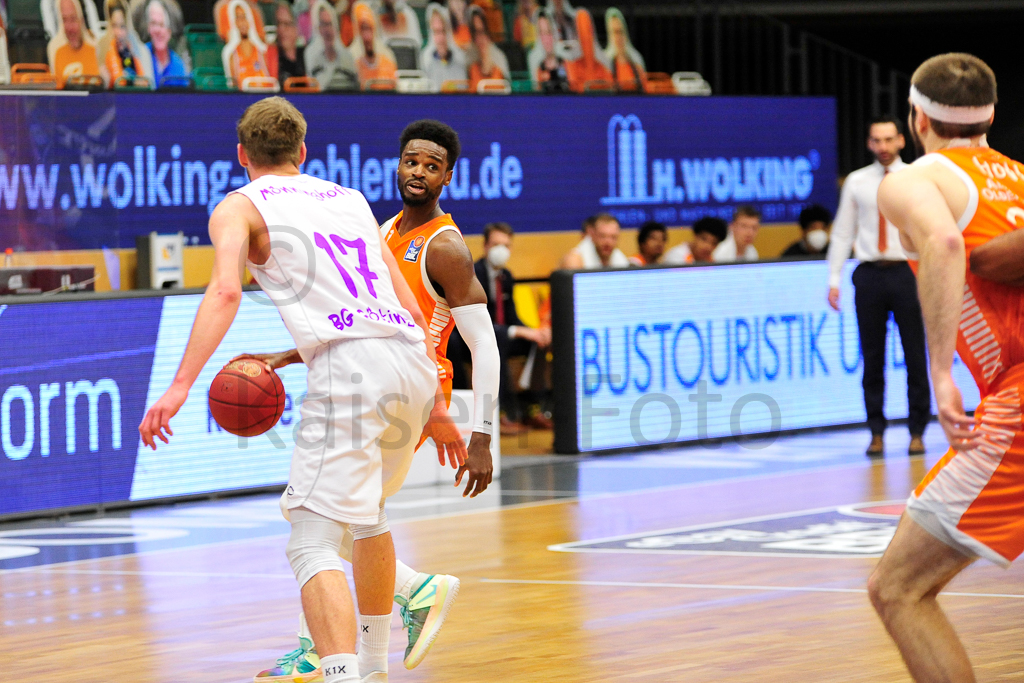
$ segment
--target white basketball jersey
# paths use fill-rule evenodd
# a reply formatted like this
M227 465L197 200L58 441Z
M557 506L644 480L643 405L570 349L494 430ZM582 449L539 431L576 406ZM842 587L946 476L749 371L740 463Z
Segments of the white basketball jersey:
M256 281L277 307L304 360L308 361L316 347L335 340L358 338L379 338L403 335L411 341L424 341L424 334L408 311L400 304L388 269L381 254L381 239L377 223L362 193L307 175L293 176L264 176L235 191L251 200L266 222L270 240L270 255L264 265L247 264Z

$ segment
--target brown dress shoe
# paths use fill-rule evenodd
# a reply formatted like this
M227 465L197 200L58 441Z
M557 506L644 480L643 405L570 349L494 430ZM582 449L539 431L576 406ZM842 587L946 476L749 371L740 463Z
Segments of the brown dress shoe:
M920 435L911 435L911 439L908 451L909 455L923 455L926 451L922 436Z
M513 421L503 414L500 418L499 429L500 435L505 436L513 436L521 434L527 430L527 427L519 423Z
M882 434L873 434L870 444L866 452L869 457L881 457L884 453L884 440Z

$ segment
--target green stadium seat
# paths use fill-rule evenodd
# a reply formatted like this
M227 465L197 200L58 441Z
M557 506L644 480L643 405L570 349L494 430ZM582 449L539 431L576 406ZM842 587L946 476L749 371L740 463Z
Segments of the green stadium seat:
M207 92L233 92L237 91L233 81L222 74L208 74L194 79L197 90Z
M426 5L425 3L421 5L418 3L414 5L410 4L409 6L413 9L418 19L422 36L421 47L425 47L430 39L430 31L426 16Z
M216 68L219 74L223 75L223 67L222 54L224 43L216 33L212 24L190 24L185 27L185 35L192 61L193 69L204 68Z

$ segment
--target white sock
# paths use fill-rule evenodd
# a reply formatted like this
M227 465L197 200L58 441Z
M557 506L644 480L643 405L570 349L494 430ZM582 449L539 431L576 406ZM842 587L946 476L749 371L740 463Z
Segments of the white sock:
M422 584L425 577L398 560L396 560L395 596L401 596L408 601L414 590Z
M357 656L353 654L338 654L320 658L325 683L359 683L360 679Z
M392 615L365 615L359 614L359 621L360 640L358 654L358 662L359 670L365 674L388 671L388 649Z

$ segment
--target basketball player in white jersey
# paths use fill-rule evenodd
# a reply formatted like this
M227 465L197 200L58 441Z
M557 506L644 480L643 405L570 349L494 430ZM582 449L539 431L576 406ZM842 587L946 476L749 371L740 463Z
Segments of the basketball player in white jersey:
M473 430L465 463L456 474L456 487L468 476L463 496L476 497L488 487L493 469L490 451L493 401L498 394L500 361L493 325L487 310L486 295L474 272L472 256L451 216L440 209L439 198L445 186L449 184L461 149L457 133L443 122L423 119L407 125L400 138L401 161L396 175L403 202L403 210L380 228L387 248L393 255L425 318L431 321L431 335L438 361L438 374L446 395L451 395L452 365L445 355L450 332L457 327L470 349L473 367ZM399 560L396 564L395 598L409 637L404 660L405 668L414 669L424 658L438 634L458 593L459 579L455 576L419 573ZM314 683L319 680L318 653L304 621L300 616L299 648L278 659L275 667L257 673L253 683ZM234 359L251 358L263 361L276 369L302 360L296 350L273 354L247 354ZM352 534L347 534L342 544L342 558L351 561Z
M438 377L433 346L425 343L428 327L390 252L382 244L377 224L362 194L298 172L305 159L306 123L300 112L283 98L270 97L249 106L238 125L238 158L252 182L227 197L211 214L209 230L215 250L214 268L178 373L168 391L151 407L139 428L144 443L152 448L172 435L169 422L185 402L189 389L233 322L241 297L241 255L246 255L248 268L279 310L308 369L307 398L302 405L285 504L293 528L286 553L300 586L306 621L317 644L324 683L385 683L396 557L380 501L400 489L420 434L431 436L455 466L465 463L466 446L448 414ZM343 535L350 529L354 537L353 568L360 612L358 623L339 554ZM357 623L360 631L360 657L355 656Z

